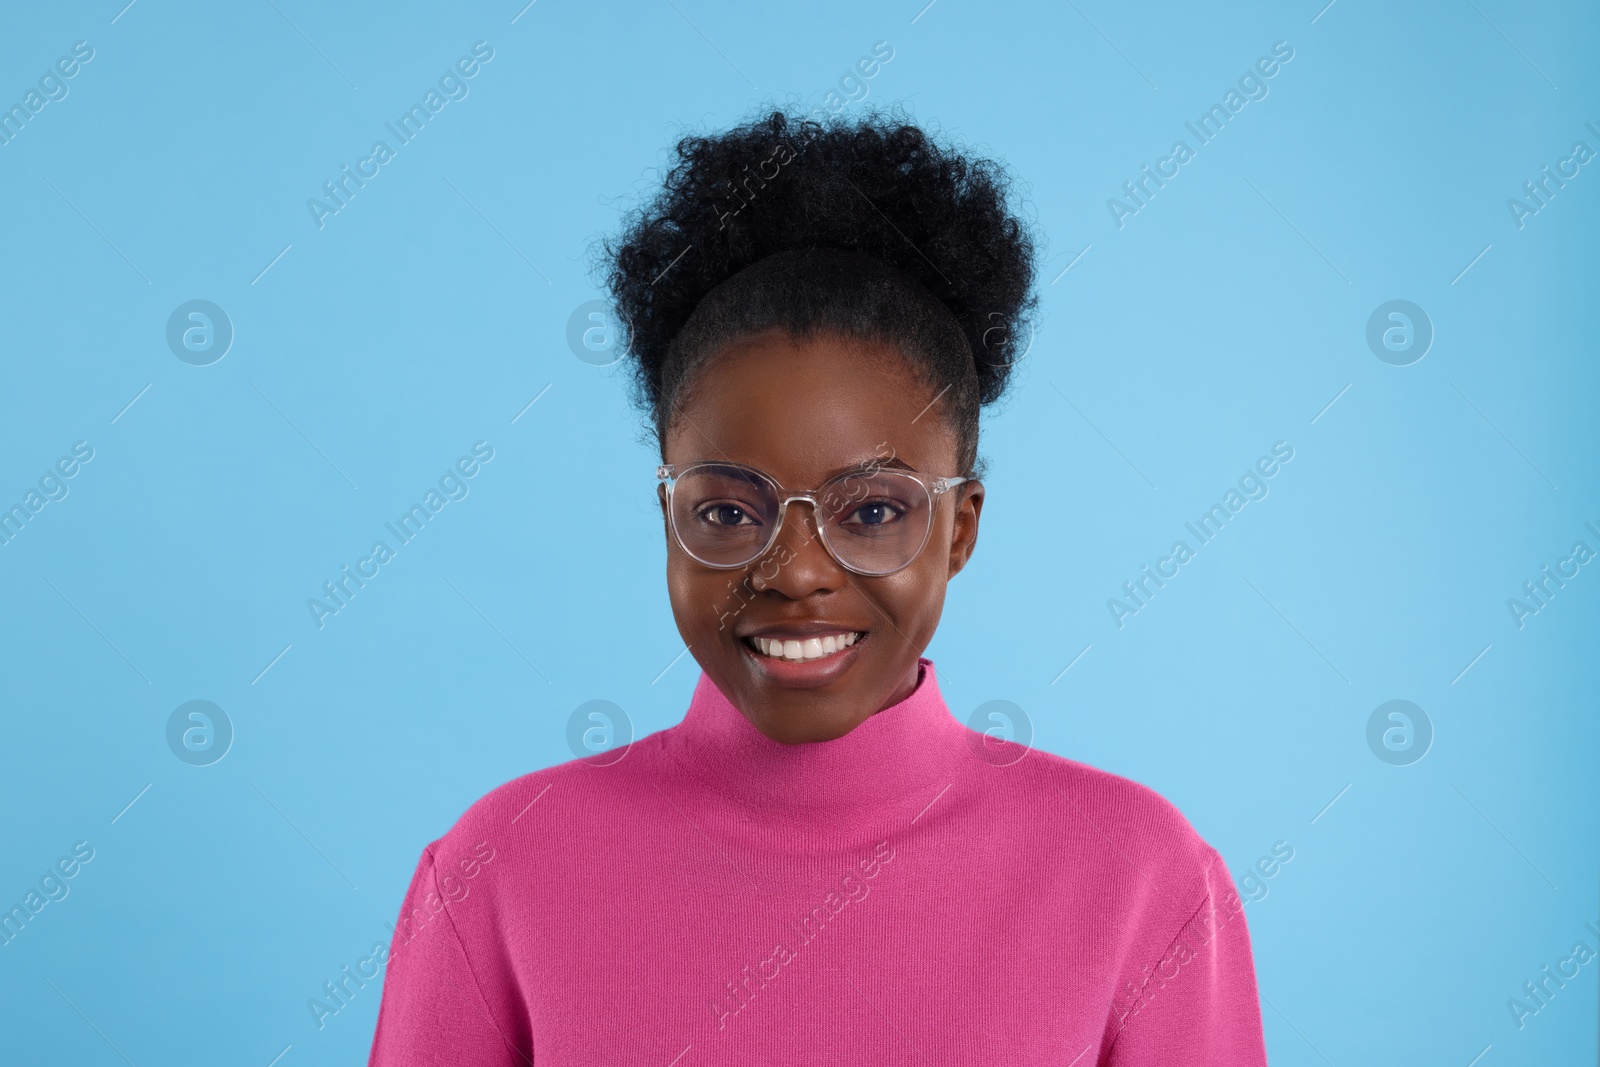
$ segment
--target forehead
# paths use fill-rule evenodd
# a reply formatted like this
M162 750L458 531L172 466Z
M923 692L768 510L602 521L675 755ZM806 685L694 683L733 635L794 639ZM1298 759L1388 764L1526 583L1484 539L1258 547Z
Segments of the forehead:
M695 378L680 401L664 442L667 463L683 464L716 458L758 466L790 488L813 488L838 471L891 454L919 470L940 474L956 474L956 439L935 400L938 391L919 379L895 347L826 335L798 340L781 331L769 331L733 345L714 356Z

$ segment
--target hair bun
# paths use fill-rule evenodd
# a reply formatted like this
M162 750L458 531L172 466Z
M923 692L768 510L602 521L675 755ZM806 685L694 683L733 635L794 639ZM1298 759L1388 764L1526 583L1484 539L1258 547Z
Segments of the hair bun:
M895 107L866 107L859 118L816 120L778 109L721 133L682 137L657 195L626 218L620 235L604 243L602 267L619 316L626 324L639 387L648 405L660 399L661 375L670 344L701 300L723 281L766 256L794 248L834 248L858 251L889 265L921 284L948 308L966 338L977 376L980 402L987 405L1003 394L1013 365L1031 346L1035 245L1028 228L1007 206L1011 178L1000 164L937 142Z

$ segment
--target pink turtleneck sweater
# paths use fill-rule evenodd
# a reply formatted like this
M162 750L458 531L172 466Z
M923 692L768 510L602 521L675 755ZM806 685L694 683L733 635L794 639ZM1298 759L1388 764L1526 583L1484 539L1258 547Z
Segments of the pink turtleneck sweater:
M528 774L487 794L421 856L392 941L370 1064L568 1067L824 1064L1258 1067L1266 1063L1247 925L1225 864L1169 802L1134 782L1038 750L1000 749L953 718L938 689L932 663L922 659L918 689L835 741L787 746L765 737L702 674L684 721L614 752Z

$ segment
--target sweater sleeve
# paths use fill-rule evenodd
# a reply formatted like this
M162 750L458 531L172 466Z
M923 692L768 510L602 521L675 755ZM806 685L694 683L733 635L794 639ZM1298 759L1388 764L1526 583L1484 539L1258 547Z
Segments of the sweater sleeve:
M1127 985L1112 1025L1115 1034L1103 1064L1115 1067L1265 1067L1266 1062L1258 993L1243 906L1222 858L1208 846L1209 860L1204 873L1205 897L1157 959L1146 961L1141 972Z
M468 958L450 910L454 907L440 890L433 859L437 841L424 850L406 895L389 953L378 1020L368 1067L414 1067L471 1064L475 1067L531 1067L532 1059L512 1047L504 1023L492 1017L478 976Z

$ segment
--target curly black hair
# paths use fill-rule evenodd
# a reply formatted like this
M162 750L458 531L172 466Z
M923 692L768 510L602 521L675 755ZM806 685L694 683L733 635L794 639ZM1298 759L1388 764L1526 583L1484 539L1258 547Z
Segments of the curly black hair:
M626 217L620 234L605 241L599 266L627 338L636 402L647 410L660 446L693 375L727 344L774 326L800 338L823 332L893 346L940 396L945 417L956 433L963 471L976 469L979 409L1002 396L1013 364L1031 346L1036 242L1006 203L1012 179L1001 164L938 142L895 108L865 108L859 118L812 118L774 109L722 133L682 137L656 197Z

